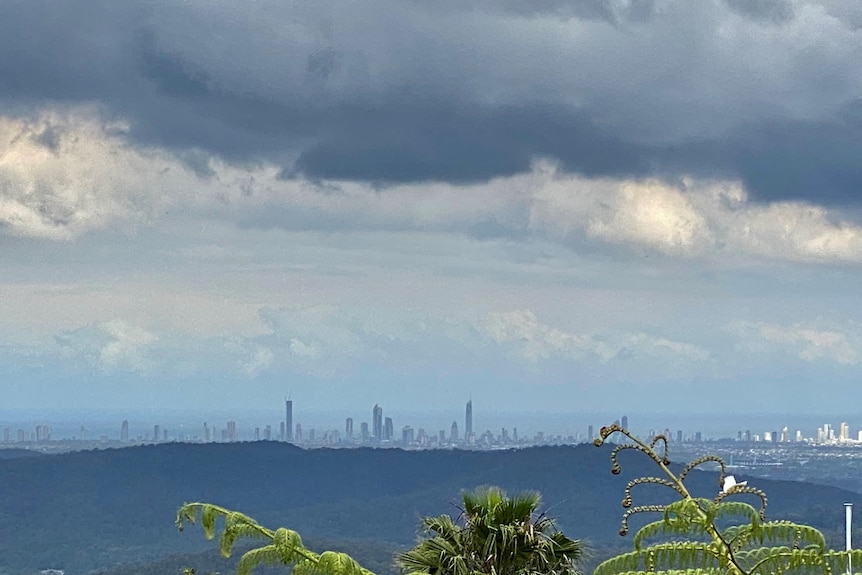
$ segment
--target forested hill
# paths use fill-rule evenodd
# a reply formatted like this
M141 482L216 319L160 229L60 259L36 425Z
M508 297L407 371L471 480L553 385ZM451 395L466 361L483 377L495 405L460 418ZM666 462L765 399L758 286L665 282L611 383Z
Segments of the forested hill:
M28 458L35 457L39 457L43 455L41 453L25 449L11 448L0 449L0 460L7 459L15 459L24 457Z
M620 503L627 480L639 475L654 475L658 471L644 455L633 452L622 453L623 474L610 475L609 449L589 445L488 452L470 451L405 451L389 449L302 450L281 442L226 444L168 444L0 461L0 574L25 573L47 568L63 568L70 575L207 547L201 531L177 533L173 525L176 508L184 502L205 501L240 510L270 526L288 526L307 536L343 539L368 539L405 544L415 541L419 516L459 512L455 506L461 491L485 484L499 485L513 492L530 488L541 492L549 515L556 517L568 535L591 540L598 545L619 544ZM769 494L769 517L801 520L821 528L835 528L843 524L843 501L862 502L860 495L829 487L754 479L753 483ZM694 492L712 497L718 490L716 473L694 473L686 480ZM657 502L646 485L634 489L635 504Z

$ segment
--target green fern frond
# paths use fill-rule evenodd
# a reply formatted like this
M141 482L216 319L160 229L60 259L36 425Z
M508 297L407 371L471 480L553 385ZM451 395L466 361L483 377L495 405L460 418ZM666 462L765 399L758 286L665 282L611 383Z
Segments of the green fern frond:
M761 513L751 505L747 503L736 501L724 501L719 503L710 502L710 511L707 513L712 521L724 518L735 518L756 525L761 523Z
M761 529L763 542L783 542L788 543L795 548L803 548L814 547L822 553L826 551L827 546L825 538L820 531L812 527L787 521L770 521L762 524Z
M783 546L779 547L763 548L747 552L737 553L738 562L747 566L750 573L766 573L780 575L787 573L792 573L800 575L818 575L828 572L828 568L824 561L824 555L818 549L801 550Z
M690 525L693 523L702 523L704 518L714 505L709 499L686 497L665 506L663 517L664 521L674 524L680 524Z
M835 574L848 572L848 559L857 574L862 568L862 549L854 549L848 552L842 551L829 550L822 554L823 563L830 572Z
M185 504L178 509L175 523L179 531L183 531L186 523L193 524L196 522L197 510L196 504Z
M761 519L765 519L766 511L768 500L765 493L761 490L757 488L748 486L737 485L729 491L723 491L716 496L713 501L715 504L720 503L728 497L743 494L750 494L755 495L760 499L761 503L759 514Z
M594 575L617 575L622 572L645 570L649 572L654 572L658 569L679 569L683 570L691 568L702 569L716 569L720 566L715 549L706 543L686 541L658 544L642 549L616 556L600 564L594 571Z
M297 552L301 550L306 550L303 544L299 533L285 528L280 528L275 531L272 541L282 563L287 564L293 563L303 558Z
M705 455L693 460L684 467L677 477L680 482L683 482L688 473L697 467L705 463L710 462L718 463L720 467L719 488L721 487L726 473L726 464L721 457L714 455Z
M210 505L203 505L201 509L201 524L207 540L212 540L215 536L216 519L219 514L217 507Z
M316 573L317 563L314 561L306 559L298 562L293 568L292 575L315 575Z
M645 548L644 543L652 539L663 538L685 538L685 540L689 540L694 536L698 534L706 535L706 531L703 525L679 522L667 522L664 520L659 520L648 524L639 529L634 538L634 543L635 550L640 550Z
M249 575L254 568L261 564L270 565L275 565L280 561L278 550L274 545L268 545L266 546L250 550L242 556L238 564L237 571L237 575Z
M669 480L657 477L641 477L630 480L626 486L624 493L624 498L621 505L625 508L631 507L632 501L632 490L636 485L647 484L662 485L670 488L677 492L679 495L684 497L685 495L677 484Z
M333 551L326 551L320 555L317 565L316 572L321 575L364 575L363 570L357 562L347 554Z
M219 543L220 552L225 558L230 557L234 543L238 540L245 538L257 537L261 537L272 540L273 533L259 525L251 518L240 513L233 512L229 512L225 515L224 528Z
M762 545L762 538L760 530L761 525L744 524L742 525L734 525L726 528L721 534L722 540L726 542L732 553L745 548L752 544Z

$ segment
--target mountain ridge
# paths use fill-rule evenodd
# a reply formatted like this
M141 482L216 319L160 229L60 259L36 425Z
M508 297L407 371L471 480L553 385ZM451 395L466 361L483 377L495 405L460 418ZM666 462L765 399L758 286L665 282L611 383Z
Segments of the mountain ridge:
M101 570L127 563L154 560L169 554L203 550L210 544L192 528L178 535L173 525L176 508L185 502L206 501L241 511L270 527L287 526L309 537L336 539L370 539L405 546L416 541L419 516L458 513L459 492L482 485L496 484L510 491L535 490L542 494L545 508L569 536L588 540L601 547L628 543L617 535L622 509L620 505L626 482L635 476L654 475L659 471L647 457L635 452L621 452L622 475L610 475L609 448L588 445L493 451L444 450L406 451L395 449L302 449L276 441L227 444L166 444L67 453L46 457L0 460L0 485L6 496L0 498L0 575L19 573L53 566L77 572ZM770 517L802 521L823 529L843 525L843 501L862 503L861 495L837 488L748 477L752 483L768 492ZM695 472L686 480L693 492L712 498L719 490L717 473ZM638 486L634 491L635 504L669 501L668 494L649 486Z

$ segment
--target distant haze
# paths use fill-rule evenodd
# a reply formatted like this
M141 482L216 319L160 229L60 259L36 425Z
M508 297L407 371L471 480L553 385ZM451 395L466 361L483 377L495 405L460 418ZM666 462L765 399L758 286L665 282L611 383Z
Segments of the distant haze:
M20 428L31 432L36 425L49 425L52 430L52 439L82 438L81 427L85 439L96 440L103 436L110 440L119 439L122 420L129 420L130 438L151 436L155 424L168 431L170 441L179 437L200 438L204 422L214 429L224 428L227 421L236 421L239 440L253 440L255 427L263 428L269 424L276 435L285 416L275 410L226 409L195 411L178 410L150 411L83 410L79 411L47 410L0 410L0 431L8 426L13 434ZM647 414L629 413L629 430L645 438L650 432L659 433L669 430L673 439L680 430L687 439L699 431L705 439L735 438L740 431L763 436L764 432L780 432L786 426L792 438L798 429L806 439L816 437L817 428L827 424L836 430L842 422L848 423L853 440L862 428L862 417L858 414L820 414L738 413L733 415L687 414ZM541 431L547 436L560 436L582 442L587 440L588 427L592 426L596 435L601 426L620 420L620 416L599 413L519 412L474 412L474 427L478 435L488 430L498 436L504 427L511 433L516 427L520 438L531 438ZM384 416L392 418L398 437L402 427L408 425L435 435L443 429L448 436L453 420L464 433L464 412L423 412L384 409ZM352 417L357 434L362 421L372 424L370 410L327 412L311 409L294 412L294 422L301 424L306 433L313 428L320 435L329 430L344 432L345 418Z

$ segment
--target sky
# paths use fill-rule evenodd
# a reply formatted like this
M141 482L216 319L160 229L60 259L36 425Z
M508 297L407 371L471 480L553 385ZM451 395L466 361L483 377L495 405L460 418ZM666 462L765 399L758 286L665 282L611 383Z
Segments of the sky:
M855 0L436 0L138 2L11 0L0 4L0 399L4 409L267 408L290 394L296 405L335 410L368 409L375 403L414 411L462 409L467 398L486 409L557 412L840 413L862 399L862 4Z

